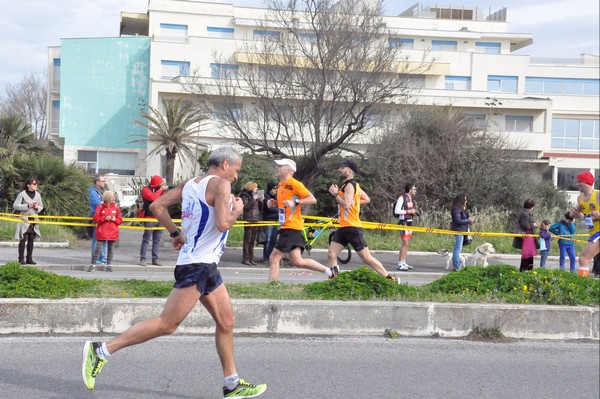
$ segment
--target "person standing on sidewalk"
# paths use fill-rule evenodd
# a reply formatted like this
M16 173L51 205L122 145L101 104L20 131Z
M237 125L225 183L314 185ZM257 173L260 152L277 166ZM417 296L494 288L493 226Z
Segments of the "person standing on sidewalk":
M413 198L417 191L416 186L412 183L407 183L404 188L404 192L398 199L395 205L394 214L399 215L398 225L412 226L414 216L418 213L414 205ZM412 234L412 230L400 230L401 246L399 252L399 259L397 265L397 270L402 271L407 271L413 268L406 263L406 259Z
M461 232L465 232L469 231L469 226L474 222L475 218L467 213L467 203L468 201L466 193L461 193L454 198L451 210L451 223L450 230ZM461 253L463 246L465 236L461 234L456 234L454 237L454 242L452 260L453 271L458 271L461 267Z
M559 266L560 270L565 271L566 254L568 255L570 263L570 273L576 273L576 256L574 242L573 240L576 229L571 212L567 212L562 220L551 225L548 230L553 234L560 236L558 240L559 250Z
M145 222L144 224L145 228L140 249L140 257L139 266L146 266L146 256L150 240L152 239L152 246L151 250L152 260L152 265L160 266L162 265L159 260L159 253L160 243L162 236L162 229L153 229L162 225L158 222ZM142 189L141 194L143 202L143 213L145 218L155 218L150 206L153 202L167 191L168 187L159 175L152 176L149 184Z
M88 189L88 198L90 209L90 216L93 220L97 207L102 203L102 196L104 192L106 184L106 179L104 175L96 175L94 178L94 185ZM92 226L88 228L91 229L91 256L95 253L97 243L96 230L92 220ZM107 257L107 246L105 243L95 263L101 264L106 263Z
M16 224L14 239L19 240L18 253L18 259L20 264L25 264L36 265L32 257L34 246L34 242L35 238L41 238L39 223L30 223L29 217L33 217L33 221L38 222L37 216L44 208L41 196L38 190L39 181L36 178L28 177L23 186L23 190L17 196L13 204L14 211L18 212L22 218L22 222ZM25 258L25 246L27 250Z
M231 195L231 183L236 180L242 164L241 155L231 147L219 147L209 154L207 176L194 178L178 186L156 200L150 207L156 217L171 234L173 247L180 250L176 268L174 286L159 317L139 322L121 334L105 343L86 341L83 350L82 376L87 389L94 390L96 378L111 356L121 349L142 343L158 337L172 334L199 302L205 307L216 323L216 346L224 376L223 398L251 398L261 395L267 388L266 384L253 385L238 377L234 361L234 347L233 332L235 317L228 293L217 267L225 247L228 233L243 210L242 200ZM182 212L182 232L178 229L168 213L168 207L181 202ZM201 358L195 354L194 360ZM195 369L202 369L195 364Z
M258 195L258 184L252 181L250 181L245 184L240 196L244 205L243 214L243 220L251 224L255 224L262 219L263 198ZM254 261L254 248L259 228L256 224L255 226L244 226L243 247L243 255L242 264L250 266L254 266L258 265Z
M102 197L103 203L97 207L94 217L94 222L97 224L96 229L96 235L98 242L102 247L107 244L107 259L106 272L112 272L113 246L118 239L119 235L119 226L122 222L122 217L120 208L115 204L115 194L110 191L105 191ZM98 257L100 250L100 246L96 246L96 250L92 255L88 272L94 271L95 267L95 261Z
M302 232L304 227L301 212L301 205L314 205L317 201L313 194L299 181L292 177L296 170L296 162L290 159L275 160L276 165L276 175L279 180L279 184L277 193L278 219L281 227L278 234L278 238L273 251L269 259L270 267L268 281L272 282L278 279L281 260L284 254L288 253L291 262L294 267L303 268L323 273L331 279L339 273L339 267L327 267L309 258L303 258L302 253L306 244ZM272 206L274 199L268 205Z
M263 221L275 222L278 221L277 194L278 184L271 180L267 185L267 189L265 193L265 197L263 201ZM269 258L275 246L277 239L277 234L279 230L279 226L277 225L264 226L266 230L266 239L263 250L263 262L267 263L269 262ZM268 206L269 200L275 200L270 202L272 206Z
M337 257L345 246L350 244L359 256L361 260L379 274L394 281L398 281L395 277L390 275L379 261L370 253L367 242L364 238L364 233L360 216L360 206L370 203L370 199L360 186L354 179L355 174L358 168L355 162L351 160L345 160L341 164L338 170L340 177L343 182L340 188L335 184L331 185L328 190L331 195L334 196L335 201L339 208L338 215L340 227L335 232L330 243L327 255L330 268L339 268L337 261Z
M589 264L593 261L594 257L600 253L600 190L593 189L594 181L594 176L588 171L578 174L576 182L578 188L581 193L577 199L578 206L571 211L572 216L578 218L583 218L586 227L588 228L589 234L588 242L582 251L579 256L579 275L585 276L589 276Z

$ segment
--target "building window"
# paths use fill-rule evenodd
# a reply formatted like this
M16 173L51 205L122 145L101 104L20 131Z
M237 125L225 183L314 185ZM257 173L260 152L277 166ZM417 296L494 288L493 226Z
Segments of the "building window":
M137 157L135 153L112 152L92 151L86 151L80 150L78 153L77 165L92 174L105 174L112 173L120 175L131 176L135 175L135 167Z
M222 38L228 38L233 39L234 37L234 29L232 28L211 27L207 27L207 36L211 37Z
M308 44L316 44L317 42L318 35L316 33L312 33L303 32L299 33L299 40L301 43Z
M517 76L499 76L490 75L488 78L488 91L493 92L517 93L517 84L518 80Z
M190 62L181 61L161 60L161 73L163 78L174 78L180 76L189 76L190 66Z
M60 87L60 75L61 63L61 59L57 58L56 57L53 61L52 82L52 88L57 91Z
M235 104L227 106L220 104L215 104L213 108L212 117L213 120L226 121L233 119L236 120L242 120L244 115L243 110L243 104Z
M471 90L471 78L467 76L445 76L445 90Z
M414 39L402 38L390 38L388 39L389 47L392 48L401 48L406 50L410 50L414 49Z
M221 79L228 78L237 79L238 65L230 64L221 64L213 63L209 66L211 66L211 78Z
M161 23L160 26L160 39L163 40L173 41L180 42L187 42L188 36L188 26L186 25L173 24Z
M579 95L600 95L600 80L594 79L582 79L560 78L529 77L525 77L525 93L548 94Z
M557 118L552 120L552 130L551 149L558 149L583 150L590 151L596 151L600 150L600 122L597 120L589 120L569 119Z
M52 125L51 127L53 132L57 132L59 130L60 122L60 101L56 100L52 100Z
M576 176L581 173L590 170L587 169L561 168L558 168L557 172L557 186L558 190L571 191L578 191L578 188L576 184Z
M258 41L262 41L275 40L279 38L280 34L281 33L276 31L260 30L254 30L253 33L253 39Z
M500 54L501 52L501 43L487 42L476 42L475 44L477 52L479 52L489 54Z
M531 132L533 125L533 116L516 116L506 115L505 118L505 130L508 132Z
M474 128L478 130L484 130L486 127L486 116L483 114L463 114L464 119L470 121L473 125Z
M433 40L432 43L432 50L435 51L449 51L453 52L457 51L457 41L434 40Z

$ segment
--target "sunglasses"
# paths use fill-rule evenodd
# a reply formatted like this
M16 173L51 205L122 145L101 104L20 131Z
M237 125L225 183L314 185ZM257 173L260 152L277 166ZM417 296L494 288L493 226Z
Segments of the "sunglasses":
M38 183L37 182L28 183L31 185L36 185L37 187Z

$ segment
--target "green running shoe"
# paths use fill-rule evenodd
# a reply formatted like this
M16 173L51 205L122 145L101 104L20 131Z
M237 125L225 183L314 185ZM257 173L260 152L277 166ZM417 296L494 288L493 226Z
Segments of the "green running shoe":
M93 390L95 385L95 379L103 367L107 362L107 360L100 357L96 354L96 348L100 347L102 343L87 341L86 342L83 349L82 376L84 383L89 390Z
M223 395L224 399L234 399L253 398L259 396L267 390L267 384L254 385L247 382L240 378L238 385L234 389L230 390L223 386Z

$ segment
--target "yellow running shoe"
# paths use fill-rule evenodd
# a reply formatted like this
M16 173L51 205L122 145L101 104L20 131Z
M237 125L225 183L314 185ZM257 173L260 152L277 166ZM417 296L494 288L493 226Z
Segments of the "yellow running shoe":
M95 385L95 379L103 367L107 362L107 360L100 357L96 354L96 349L101 346L101 343L96 342L86 341L83 350L82 375L84 383L89 390L93 390Z
M265 392L267 388L267 384L254 385L247 382L240 378L238 385L234 389L230 390L223 386L223 395L224 399L234 399L253 398L258 396Z

